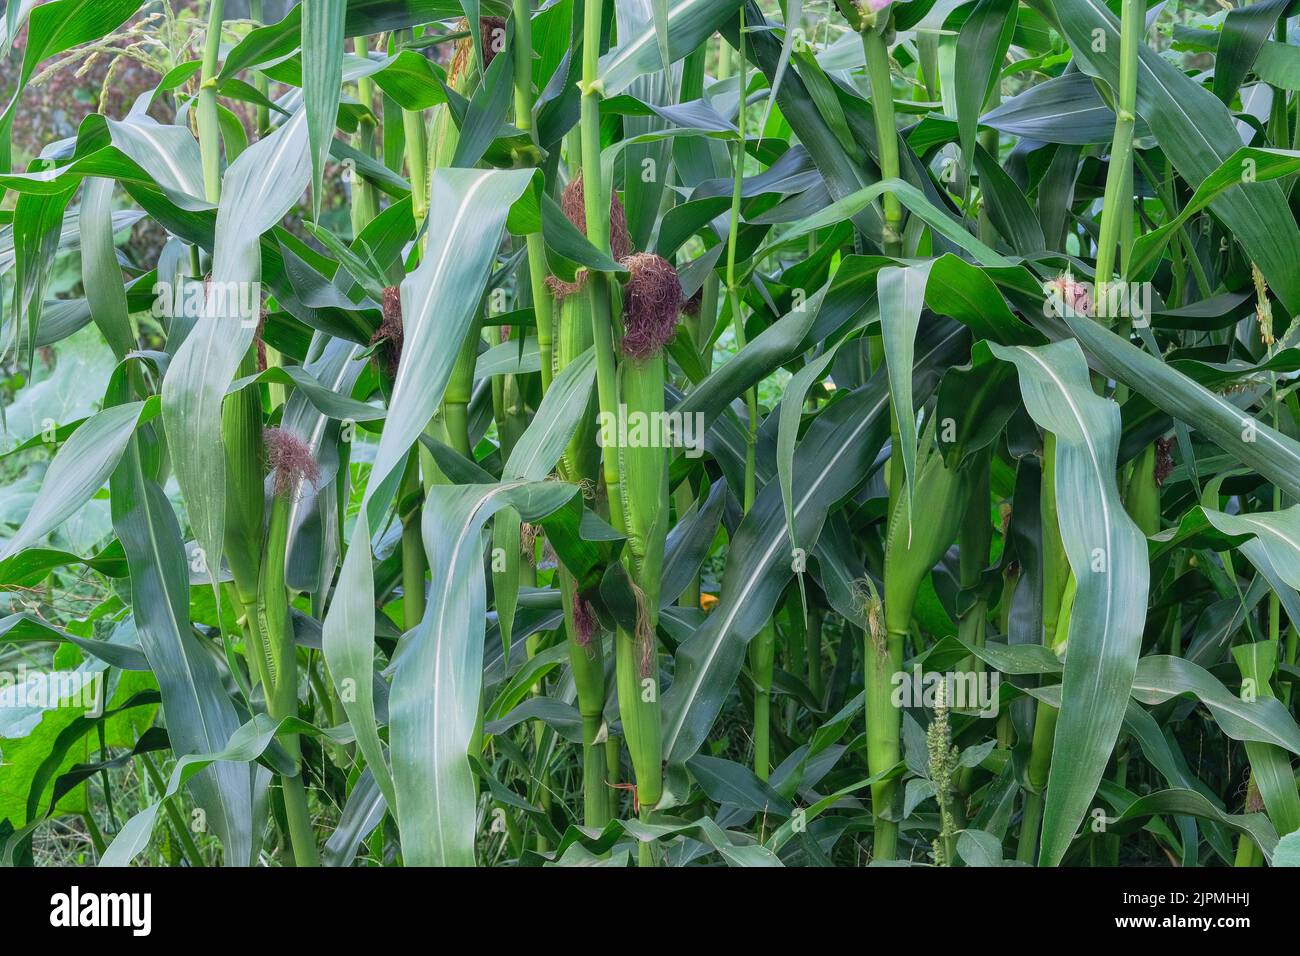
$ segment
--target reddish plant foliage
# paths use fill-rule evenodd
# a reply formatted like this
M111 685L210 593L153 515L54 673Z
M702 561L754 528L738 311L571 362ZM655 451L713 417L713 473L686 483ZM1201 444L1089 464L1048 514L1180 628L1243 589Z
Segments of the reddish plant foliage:
M615 193L611 198L610 225L610 236L611 254L619 261L632 254L633 249L627 222L626 209ZM568 183L561 194L560 205L567 219L585 236L587 232L586 227L585 196L581 169L575 178ZM582 289L586 276L585 271L580 272L575 282L568 282L553 275L547 277L546 282L558 302Z
M626 208L615 193L611 198L610 219L610 248L612 256L619 261L632 254L633 247L628 226ZM571 223L586 236L585 194L581 170L566 186L562 193L560 202L561 208Z
M1065 273L1045 284L1045 291L1069 310L1078 315L1087 316L1092 314L1093 303L1091 294L1087 286L1075 280L1071 274Z
M658 355L675 334L682 300L680 280L674 267L662 257L646 253L639 253L621 260L631 274L624 290L623 304L624 330L621 349L625 356L639 360L648 359Z
M379 346L375 354L378 365L390 376L395 376L399 365L403 344L403 320L399 286L391 286L384 289L382 304L383 320L370 339L369 344Z
M264 339L264 330L267 318L267 310L263 307L260 312L259 320L255 335L255 340L257 359L257 370L259 373L267 370L267 354L266 345Z
M479 21L484 70L489 67L497 54L504 47L506 32L506 20L500 17L480 17ZM474 56L473 40L467 37L457 43L448 74L448 81L454 86L457 81L464 77ZM462 17L457 24L457 30L468 30L468 20Z
M319 469L307 444L293 433L281 428L264 429L263 438L267 451L268 465L274 474L273 491L278 496L290 495L303 479L315 486L319 479Z
M680 308L681 314L694 317L698 315L702 306L703 288L701 287L691 296L683 301Z
M599 627L591 605L578 594L575 589L573 600L573 614L575 629L574 642L579 646L588 646Z
M1174 462L1172 454L1173 438L1162 438L1156 440L1156 451L1155 480L1158 488L1162 486L1174 469Z

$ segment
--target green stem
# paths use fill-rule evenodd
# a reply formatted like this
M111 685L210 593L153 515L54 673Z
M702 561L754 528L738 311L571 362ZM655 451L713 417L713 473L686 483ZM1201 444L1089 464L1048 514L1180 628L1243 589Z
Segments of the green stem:
M429 192L426 133L423 111L402 110L402 114L408 172L411 187L412 213L417 233L423 226L428 213ZM407 29L404 38L408 43L413 39L413 32Z
M216 78L224 11L224 0L211 0L202 61L197 109L197 120L202 168L206 199L213 203L219 202L220 194L220 134L216 86Z
M745 43L745 18L742 6L737 36L736 61L741 101L737 116L738 137L733 147L733 185L727 242L726 283L738 353L747 347L743 307L736 267L745 160L746 116L744 97L748 79L748 67ZM754 686L754 770L759 779L767 779L770 767L771 691L776 639L775 629L770 619L751 643L749 653ZM747 412L746 453L743 496L743 507L746 514L752 509L756 496L756 450L759 413L756 387L751 387L744 392Z
M754 685L754 773L760 780L767 780L770 772L771 700L775 651L775 629L769 620L750 643L750 662Z
M1115 749L1118 754L1116 761L1116 769L1112 780L1121 789L1126 787L1129 762L1129 754L1126 736L1122 733ZM1104 866L1111 867L1119 867L1120 846L1121 840L1118 834L1111 832L1105 832L1100 839Z
M600 251L608 254L610 250L609 208L602 209L603 181L601 168L600 101L603 91L599 81L599 57L603 8L600 2L584 4L584 30L583 63L580 105L580 142L584 189L584 204L588 240Z
M100 780L104 795L105 808L110 827L115 830L119 827L115 811L112 785L107 768L100 771ZM99 745L99 758L102 763L111 758L107 744L104 722L100 721L97 727L97 733ZM241 692L246 690L242 685Z
M911 607L906 598L885 602L885 634L875 633L876 621L866 632L865 659L868 765L873 776L894 766L900 758L901 713L892 701L893 675L902 670L905 640L910 627ZM901 173L888 46L873 17L860 26L870 90L881 179L898 179ZM897 781L889 780L872 784L873 856L879 860L894 860L897 853L898 823L890 818ZM893 520L905 483L897 412L890 401L891 451L887 474L889 520ZM883 225L879 245L886 256L902 256L902 207L892 190L882 196ZM886 580L886 591L891 594L890 581Z
M418 502L402 517L403 529L401 541L403 595L403 623L408 631L418 625L423 618L425 607L425 576L427 559L423 548L420 522L421 510ZM421 489L417 456L411 455L399 490L399 503L419 494Z
M639 841L638 856L638 868L651 868L656 866L655 847L653 841ZM640 808L639 816L642 823L651 824L651 809L643 804Z
M480 330L475 326L469 331L461 348L446 388L442 407L443 421L449 446L472 461L473 453L470 441L468 407L472 397L474 375L480 339Z
M352 173L352 197L351 214L354 237L360 234L378 213L378 202L373 184L354 169ZM368 156L374 156L376 122L368 112L364 112L359 120L354 145L359 151ZM358 101L367 111L371 109L374 101L375 87L371 76L362 76L357 79L357 91ZM366 36L359 36L354 39L354 51L359 58L368 59L369 50Z
M719 310L720 290L721 283L716 271L710 271L703 285L700 310L696 320L699 330L693 337L699 352L703 369L706 374L712 369L713 351L708 345L716 323Z
M275 721L297 716L297 656L294 644L287 589L285 585L285 559L289 528L290 505L288 496L277 496L272 504L261 571L259 593L258 624L270 655L269 670L270 686L266 687L268 711ZM307 797L301 774L299 741L297 733L287 732L280 736L281 744L299 772L291 776L281 776L290 840L297 866L319 866L318 850L307 806Z
M258 138L265 136L270 127L268 106L258 104L255 109L255 121ZM264 22L264 7L263 0L249 0L250 18L257 24L261 26ZM260 70L253 73L253 88L265 97L268 91L268 82L265 74Z
M638 799L644 813L656 804L663 793L656 625L667 506L667 462L660 448L620 447L617 442L602 443L602 462L612 525L630 538L622 558L641 593L636 634L617 627L614 639L619 708L633 766ZM597 388L602 415L617 415L620 380L629 409L653 413L663 409L665 363L661 357L626 362L620 371L615 368L613 329L617 317L611 307L613 295L608 275L592 272L588 281L593 303L592 322L597 364ZM587 238L600 252L610 253L610 206L601 169L599 56L603 21L603 3L585 3L580 116L580 136Z
M808 686L816 700L824 704L823 657L822 611L820 607L815 606L810 609L807 633L807 672Z
M1104 309L1105 287L1112 281L1123 219L1132 217L1131 195L1123 195L1126 185L1132 182L1133 137L1136 118L1136 98L1139 45L1145 33L1145 3L1141 0L1123 0L1121 28L1120 73L1116 117L1104 194L1096 261L1096 288L1094 297L1099 309Z
M727 243L726 282L738 352L744 349L747 344L742 303L736 271L737 246L743 185L745 146L746 111L742 100L737 119L738 139L733 148L733 186ZM756 472L755 458L758 415L756 388L752 387L745 392L748 421L743 507L747 513L752 506L755 496ZM747 78L747 63L744 38L745 22L742 7L736 53L742 98Z
M1032 865L1036 857L1039 833L1041 826L1044 799L1041 793L1033 791L1026 791L1016 858L1018 862Z
M553 319L552 298L546 286L547 264L545 246L542 233L528 233L526 240L529 275L541 363L541 377L543 392L548 389L553 375ZM514 85L515 125L520 130L528 133L536 145L533 117L531 8L528 0L512 0L516 47Z
M583 715L583 770L584 822L587 827L602 828L611 820L610 797L607 786L606 745L598 739L603 722L601 715Z
M574 604L577 585L571 573L561 565L556 572L565 616L570 664L583 723L583 757L584 824L590 827L602 828L611 818L612 795L607 786L606 745L599 740L605 701L605 673L602 635L594 632L586 644L579 643Z
M905 619L902 613L892 616L905 620L901 626L889 625L886 634L873 633L873 627L866 630L864 654L868 764L869 773L874 776L895 766L900 758L901 710L893 703L894 675L902 672L904 644L907 633L908 608ZM873 842L872 853L874 859L888 861L897 859L898 823L890 816L898 781L891 779L872 783Z
M592 2L584 6L583 80L581 87L579 137L584 190L584 202L587 239L601 252L610 253L609 224L609 208L600 209L603 189L600 159L600 90L598 80L598 70L602 21L602 3ZM589 275L588 288L592 304L592 323L596 365L598 399L601 413L609 420L618 414L618 387L612 328L611 293L606 275L594 272ZM602 471L606 485L611 524L619 531L625 531L617 447L602 445Z
M206 867L204 859L185 821L173 800L165 800L162 805L174 830L182 850L192 867ZM166 792L166 784L149 753L143 753L139 755L150 781L160 796Z
M884 37L874 23L864 27L861 33L871 94L871 103L878 146L878 157L882 179L897 179L901 175L889 53ZM880 240L884 255L896 257L902 255L902 206L893 191L884 193L882 198L883 224Z
M543 813L549 816L552 806L552 787L550 771L547 761L546 743L549 730L542 721L535 721L532 728L532 734L535 758L542 766L538 787L538 802ZM544 634L535 633L528 636L525 641L527 658L532 661L540 650ZM519 569L520 584L535 586L536 582L535 571L530 564L521 562ZM551 846L548 838L539 831L535 836L535 848L540 853L550 852ZM540 679L528 690L531 696L540 698L545 696L545 679Z
M309 813L306 791L300 764L299 773L291 777L281 776L286 816L296 867L318 867L320 863L315 836Z
M620 781L622 746L621 741L621 736L608 731L605 743L605 758L607 797L610 816L616 815L618 808L618 786Z
M89 806L89 780L86 780L84 787L86 791L87 809L82 811L81 816L86 827L88 835L97 855L101 859L108 846Z

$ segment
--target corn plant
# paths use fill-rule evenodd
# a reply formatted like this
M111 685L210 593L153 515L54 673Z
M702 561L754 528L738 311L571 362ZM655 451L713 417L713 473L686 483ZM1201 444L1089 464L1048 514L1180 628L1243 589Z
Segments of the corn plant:
M13 86L0 119L7 521L0 561L0 847L7 863L79 862L211 865L1270 865L1298 859L1297 626L1300 622L1300 200L1300 62L1285 2L1236 7L1087 0L551 0L307 0L276 22L219 0L53 0L9 6L2 36ZM34 145L15 137L14 119L89 56L133 62L152 84L123 97L111 66L72 137ZM162 238L150 246L127 240L142 222ZM92 353L99 371L61 374Z

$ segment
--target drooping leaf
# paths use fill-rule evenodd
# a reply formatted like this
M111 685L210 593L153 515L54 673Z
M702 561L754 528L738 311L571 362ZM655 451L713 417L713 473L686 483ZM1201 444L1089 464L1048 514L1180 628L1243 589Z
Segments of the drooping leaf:
M1062 542L1077 584L1062 685L1062 697L1049 775L1039 862L1057 866L1086 813L1118 736L1138 660L1146 611L1149 571L1144 537L1125 510L1114 480L1120 433L1119 408L1093 393L1082 351L1071 341L1033 348L989 346L995 356L1016 365L1027 410L1042 427L1056 435L1056 501Z

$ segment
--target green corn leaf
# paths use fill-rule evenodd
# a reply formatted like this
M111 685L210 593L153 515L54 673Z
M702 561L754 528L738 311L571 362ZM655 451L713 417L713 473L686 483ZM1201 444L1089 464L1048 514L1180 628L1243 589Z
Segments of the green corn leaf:
M1229 11L1224 20L1215 55L1215 72L1212 85L1215 95L1226 104L1230 102L1248 73L1258 53L1268 39L1280 17L1284 16L1290 4L1287 0L1265 0L1259 3Z
M103 334L119 360L134 348L135 338L129 321L127 298L113 240L112 208L113 181L95 178L86 181L79 213L81 230L83 282L92 319Z
M346 0L315 0L302 4L302 25L301 44L303 60L302 84L311 159L313 218L320 218L322 178L330 141L333 137L341 90L345 18L348 5Z
M663 746L670 765L682 765L700 748L743 663L746 644L765 622L800 557L792 551L778 483L768 483L733 537L732 550L741 559L730 562L724 575L719 603L700 628L678 648L675 679L663 697ZM831 506L864 480L888 434L887 385L878 377L846 399L830 407L805 433L794 459L793 513L802 537L813 543ZM949 361L962 344L963 332L953 328L925 346L920 354L926 362ZM665 793L665 800L681 793Z
M1086 814L1119 732L1138 659L1146 608L1149 573L1144 538L1123 508L1114 479L1120 431L1119 408L1093 393L1082 351L1075 343L1067 342L1034 348L989 346L995 356L1016 365L1026 406L1033 419L1057 437L1056 486L1061 538L1078 587L1071 619L1060 710L1047 789L1039 863L1057 866Z
M343 563L335 596L324 622L322 646L330 671L362 751L389 806L396 806L396 797L377 727L372 683L374 630L374 569L368 545L394 495L407 455L441 400L457 354L444 343L464 340L473 320L510 208L533 182L532 171L437 170L432 181L433 210L444 219L430 229L428 247L418 269L402 282L403 350L381 441L371 472L353 539Z
M116 467L140 422L146 420L146 403L136 402L107 408L93 416L79 427L59 450L47 471L40 490L19 531L6 543L2 556L8 559L57 528L91 498L105 483ZM156 406L149 406L150 410L156 414Z
M1281 835L1300 830L1300 798L1289 754L1283 748L1248 740L1245 744L1254 781L1272 823ZM1278 648L1276 644L1266 641L1233 647L1232 651L1243 679L1243 697L1248 693L1261 699L1275 699L1271 683L1276 665Z
M633 35L624 38L600 59L598 76L605 96L612 96L624 91L637 76L663 68L666 61L673 62L683 57L709 36L740 7L742 0L669 0L666 11Z
M801 34L802 26L803 5L802 0L787 0L785 7L785 28L780 53L772 80L770 92L759 129L766 129L770 118L772 108L776 104L779 91L789 65L789 61L795 44Z
M260 237L277 223L304 192L310 172L305 117L300 111L275 133L251 147L225 172L210 286L223 292L223 302L214 299L173 357L162 387L163 416L176 475L185 499L196 538L206 557L214 581L223 539L225 511L225 458L220 432L221 403L243 357L254 340L261 304L259 296L252 315L243 314L243 304L251 301L260 284L262 269Z
M14 113L37 66L47 59L83 43L98 39L118 27L140 7L139 0L56 0L32 8L27 15L27 33L21 69L16 88L0 120L0 170L7 171L10 167L10 139ZM10 4L6 12L6 46L18 22L9 19L11 9L16 16L20 8Z
M184 760L188 755L220 751L238 728L237 715L212 658L190 628L189 569L174 511L158 486L146 471L139 437L134 439L130 451L114 472L111 487L114 528L124 547L131 573L131 595L141 647L159 684L172 750ZM190 789L209 826L222 841L227 866L252 865L259 846L254 808L269 781L269 774L243 764L225 763L209 768L190 781Z
M1224 104L1153 50L1142 44L1140 48L1136 107L1174 166L1189 183L1197 188L1242 145ZM1292 265L1300 256L1300 233L1277 184L1257 183L1223 194L1210 206L1231 229L1249 257L1258 265L1283 303L1292 311L1300 310L1300 279ZM1120 38L1118 21L1101 0L1057 0L1053 6L1081 70L1118 88Z
M493 486L434 486L426 497L423 524L425 546L434 582L425 615L398 659L390 698L391 748L397 814L404 856L412 865L472 865L474 860L476 789L467 754L478 712L486 598L480 555L482 528L495 511L509 504L527 521L540 520L560 508L578 492L575 486L552 482L516 482Z
M1099 359L1105 369L1163 411L1195 428L1237 460L1252 467L1294 497L1300 497L1300 443L1276 430L1173 368L1090 319L1068 315L1065 321L1080 343Z
M905 468L908 523L910 529L915 503L917 436L913 402L912 375L916 332L920 321L933 260L917 266L884 268L877 277L877 284L885 365L889 375L891 399L899 427L899 449Z
M285 732L323 737L340 744L352 742L351 734L345 729L319 729L297 718L288 718L277 723L265 714L259 714L246 723L235 728L225 745L211 751L187 754L176 761L161 799L130 818L119 831L100 861L102 867L128 866L146 847L163 803L195 778L224 765L245 765L272 751L277 735Z
M957 40L954 80L960 143L963 156L972 162L979 116L996 82L1016 25L1019 3L1012 0L979 0L973 11L960 28Z
M1243 147L1235 152L1203 180L1181 212L1158 228L1144 234L1135 241L1129 268L1133 275L1145 274L1153 267L1175 232L1183 227L1190 218L1211 204L1216 198L1232 188L1254 182L1264 182L1290 175L1300 169L1300 153L1284 150Z

